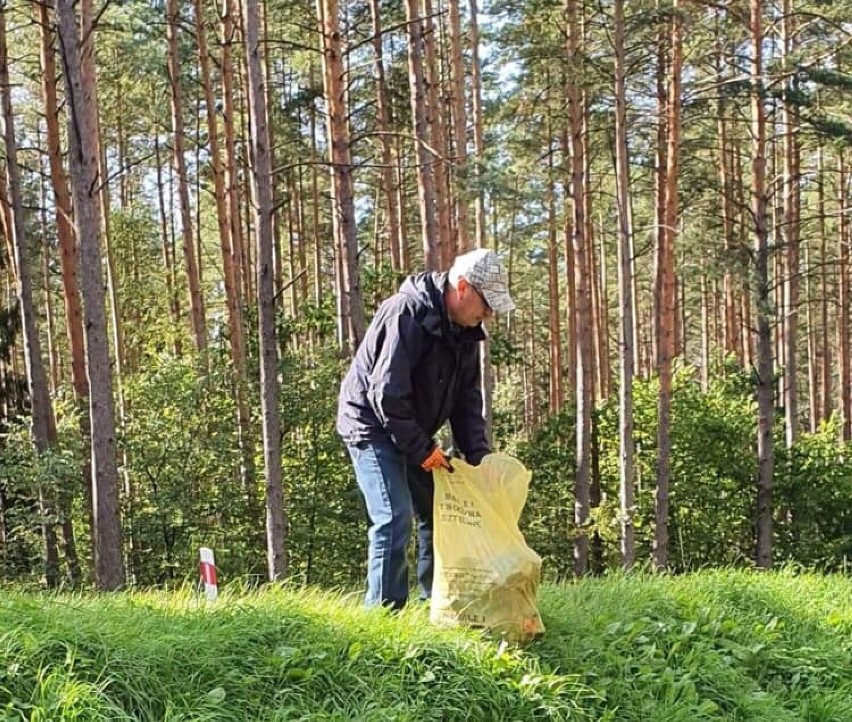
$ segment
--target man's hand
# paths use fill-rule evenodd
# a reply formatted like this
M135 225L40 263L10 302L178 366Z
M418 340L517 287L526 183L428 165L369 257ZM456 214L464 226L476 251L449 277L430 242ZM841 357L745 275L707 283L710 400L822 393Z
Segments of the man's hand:
M422 462L421 467L426 471L430 472L442 467L452 474L453 468L449 460L445 455L440 447L436 446L428 457Z

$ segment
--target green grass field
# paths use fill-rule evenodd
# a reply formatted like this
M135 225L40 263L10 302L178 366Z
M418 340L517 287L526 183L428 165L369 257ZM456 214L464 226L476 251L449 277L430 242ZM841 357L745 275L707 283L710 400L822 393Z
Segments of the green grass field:
M649 720L773 720L852 721L852 581L841 577L720 571L678 577L616 576L542 588L540 597L546 635L520 650L467 629L436 629L428 623L428 608L417 605L398 615L361 609L359 596L271 588L256 593L227 588L215 604L208 604L190 592L73 596L0 591L0 707L7 720L496 720L560 719Z

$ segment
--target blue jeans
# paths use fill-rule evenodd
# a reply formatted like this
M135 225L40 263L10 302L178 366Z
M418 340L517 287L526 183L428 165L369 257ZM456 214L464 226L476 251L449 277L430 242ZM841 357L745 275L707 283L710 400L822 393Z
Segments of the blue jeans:
M364 498L369 518L367 590L365 600L367 606L381 605L400 610L406 603L409 595L407 551L412 529L412 514L416 515L418 522L418 555L417 574L422 599L431 597L434 564L433 549L433 512L434 484L431 473L407 463L406 458L390 441L364 441L347 445L353 464L357 481Z

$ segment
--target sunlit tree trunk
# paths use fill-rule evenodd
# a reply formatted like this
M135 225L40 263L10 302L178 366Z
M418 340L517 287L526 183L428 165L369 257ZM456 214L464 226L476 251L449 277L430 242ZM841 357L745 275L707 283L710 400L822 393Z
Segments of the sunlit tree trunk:
M771 325L772 313L770 292L766 178L766 123L763 96L763 51L762 6L761 0L751 0L750 5L752 145L752 209L754 221L755 299L757 318L757 389L758 411L757 445L758 457L756 529L756 565L761 568L770 568L772 564L772 533L774 454L772 431L774 415L774 391L772 335Z
M125 360L125 348L121 316L119 308L114 254L112 248L110 213L109 177L106 166L106 154L101 142L99 104L97 90L97 76L95 58L95 43L96 19L93 7L93 0L79 0L80 14L79 24L80 30L82 72L81 79L83 91L90 99L94 114L93 142L97 150L97 174L98 180L97 195L100 206L100 230L106 264L107 299L112 336L114 372L113 381L120 420L124 420L125 412L123 383Z
M311 168L311 189L313 260L314 281L313 298L316 305L320 305L324 289L322 281L323 275L323 235L320 219L320 199L317 163L312 163ZM317 125L317 116L314 104L309 108L309 120L311 155L313 159L319 160L320 155L317 145L318 130ZM315 75L314 65L311 64L309 74L312 85L315 81Z
M668 50L670 39L666 31L667 23L660 20L658 24L656 50L656 87L657 91L656 106L656 133L654 190L655 208L655 247L659 249L665 246L665 215L668 129L667 128L669 99L668 101L667 73L669 66ZM659 356L658 348L659 334L658 322L660 315L658 307L661 301L656 288L652 298L653 314L653 328L650 334L652 364L657 365ZM662 0L656 0L657 12L661 12ZM659 258L656 254L655 263L659 263ZM659 269L655 269L655 275L659 275Z
M560 314L559 265L558 240L558 220L556 212L555 183L553 175L553 151L548 158L548 279L549 341L549 409L551 414L556 414L561 410L564 398L562 384L563 371L562 366L562 348Z
M166 29L168 49L168 69L171 92L173 159L178 188L184 261L188 286L191 326L196 349L202 353L206 350L207 340L205 317L200 282L199 269L195 249L184 145L183 94L180 73L181 62L178 36L181 20L178 7L178 0L167 0L166 9L167 18Z
M400 229L398 220L397 195L394 179L395 164L393 143L390 136L391 122L389 115L390 103L385 76L381 14L379 0L370 0L372 22L374 55L373 62L373 70L376 89L376 105L377 127L380 134L381 156L381 182L385 204L388 241L392 270L397 272L401 270L400 247Z
M481 179L484 160L484 130L481 69L479 57L479 41L477 0L469 0L469 37L471 77L471 118L473 133L474 162L473 167L473 181L477 187L474 196L474 208L475 224L473 244L478 248L486 247L486 224L485 195ZM489 440L491 436L494 374L491 362L490 344L487 339L483 345L481 360L483 397ZM465 175L463 186L459 194L459 205L466 204L468 196L467 190L470 180ZM466 222L460 213L459 220L460 233L467 232ZM461 108L456 122L458 125L461 112ZM465 121L465 143L467 137ZM460 243L464 240L460 234ZM461 67L459 73L464 71Z
M849 310L850 294L850 237L849 216L847 202L847 169L844 163L845 159L842 148L838 153L838 190L837 195L839 216L838 223L838 233L839 259L837 331L839 364L839 406L842 416L842 439L846 441L852 440L852 361L850 357L850 314Z
M633 380L634 376L634 312L632 286L631 241L633 233L630 210L630 181L627 130L625 79L626 70L625 43L624 0L614 0L614 37L615 71L614 83L615 111L616 197L618 232L619 349L619 499L621 532L620 543L622 566L629 569L635 563L634 504Z
M56 0L69 118L69 152L75 227L80 246L81 288L83 301L92 442L92 468L93 528L96 584L100 590L114 590L124 586L124 564L119 499L119 484L116 460L116 440L111 370L107 339L103 278L101 273L99 184L98 171L97 117L93 97L94 85L83 88L81 50L73 7L70 0ZM85 51L92 52L90 43Z
M819 249L819 259L820 297L819 301L820 317L820 344L822 362L820 370L820 398L822 403L819 415L820 420L827 420L832 412L832 347L830 337L828 308L829 300L828 265L827 245L828 235L825 222L826 215L826 195L825 191L826 173L822 145L818 150L818 174L819 178L818 191L818 210L820 218Z
M455 176L457 180L457 199L456 208L458 253L464 253L472 248L468 225L467 160L467 120L465 90L465 73L459 0L448 0L448 23L450 46L450 59L452 95L451 99L455 156Z
M805 310L807 361L808 399L808 428L810 433L815 433L817 428L819 412L818 383L818 371L817 330L815 326L815 314L813 308L814 301L812 265L812 257L809 244L803 244L804 260L803 268L804 280Z
M570 131L570 117L562 130L561 144L564 166L566 170L566 178L563 190L564 201L563 218L563 235L565 262L565 300L567 333L566 374L569 384L565 397L572 402L576 400L577 356L578 343L577 336L577 300L575 259L573 249L574 220L573 215L573 203L571 199L573 179L569 172L572 167Z
M248 290L251 284L247 278L248 273L245 267L245 243L242 221L243 213L240 201L240 186L239 163L236 147L237 122L238 118L237 93L232 49L236 39L237 30L234 16L238 11L235 0L224 0L220 19L221 47L222 119L224 135L224 175L226 212L230 227L231 256L235 286L235 293L243 302L251 296Z
M242 142L242 151L237 157L239 167L237 171L238 179L239 199L242 203L241 217L243 221L242 235L245 240L241 247L244 298L256 298L256 271L254 255L255 246L251 242L253 231L253 223L254 213L251 206L252 190L252 177L250 141L250 125L247 94L247 60L245 52L240 52L234 75L237 96L236 119L238 125L237 136ZM244 35L240 15L240 0L234 0L234 18L235 42L239 48L244 44ZM275 224L273 224L273 241L275 232Z
M287 520L281 468L281 428L279 404L280 392L278 377L278 345L276 339L275 304L272 271L273 234L272 167L267 120L267 103L264 91L263 49L259 28L259 13L257 0L243 0L243 15L247 61L247 93L252 132L251 139L253 154L253 202L255 210L254 226L257 237L258 332L260 347L260 373L262 420L264 453L268 574L270 581L282 580L288 572L287 543Z
M45 331L47 346L48 371L46 375L48 379L48 392L51 397L55 396L59 387L62 372L61 363L57 346L56 313L50 279L51 275L51 249L50 238L48 229L46 191L45 182L40 182L39 187L39 235L41 240L40 259L40 270L43 281L42 293L43 303L41 313L45 321ZM39 157L40 171L44 173L43 158ZM40 136L37 140L38 147L42 148ZM37 136L42 135L38 131Z
M469 40L471 51L471 103L474 146L475 174L476 191L474 196L475 218L475 244L478 248L486 246L485 236L486 232L485 195L482 185L482 166L484 162L484 130L482 92L482 76L479 52L478 9L477 0L469 0L470 17L469 22Z
M435 47L436 26L433 20L432 0L421 0L423 6L422 23L424 58L424 76L426 95L426 124L429 143L432 150L431 167L435 205L438 217L438 240L440 259L440 269L446 270L455 254L451 228L447 163L447 142L441 90L441 70Z
M175 356L180 357L182 353L182 344L180 331L180 301L176 288L176 276L174 260L174 245L169 216L167 214L167 204L164 191L165 183L163 177L163 161L160 149L159 135L155 130L154 134L154 150L156 171L158 207L161 233L161 244L167 297L173 329L172 335L174 339L173 348Z
M573 219L572 240L574 259L576 322L576 444L574 574L581 577L587 571L589 556L589 534L591 475L591 451L593 376L593 316L589 278L588 252L585 235L586 225L584 214L585 208L583 197L585 191L583 145L583 110L579 86L581 54L580 42L581 29L576 0L566 0L567 37L566 54L569 67L567 90L570 113L571 178Z
M309 302L309 268L307 252L307 227L305 207L304 170L300 165L297 170L296 192L297 196L297 204L299 223L298 254L300 269L299 283L300 287L300 299L303 304Z
M427 130L426 95L422 56L423 32L417 0L405 0L409 89L417 166L418 195L420 211L424 265L427 270L438 270L441 262L436 212L435 194L431 169L433 154L427 147Z
M779 117L767 116L768 129L767 148L767 180L769 204L768 235L768 242L778 247L769 253L769 267L770 287L773 291L771 307L775 310L772 321L777 397L782 405L785 394L785 378L783 372L785 365L784 327L785 323L785 274L786 256L784 252L784 231L783 224L784 214L783 149L780 142Z
M337 0L318 0L318 15L321 19L323 50L324 85L328 117L327 122L330 151L334 234L341 274L340 292L346 331L345 346L348 353L353 356L364 335L366 326L358 260L351 152L347 114L346 85L347 76L343 62L343 45L339 19L339 9Z
M798 317L800 260L798 218L799 212L798 133L797 113L790 95L793 89L789 57L793 50L794 19L791 0L784 0L782 26L782 55L784 94L782 109L784 164L783 171L784 235L786 246L786 275L784 281L784 384L785 440L788 448L792 447L799 434L797 376Z
M587 94L584 90L580 95L583 116L582 141L582 153L584 165L583 176L584 188L582 199L584 204L583 215L585 226L583 234L587 258L588 281L590 298L592 345L591 350L592 377L593 381L592 398L592 409L598 399L603 399L602 343L601 338L602 329L600 280L595 250L595 238L593 218L590 146L589 140L590 134L589 112L587 102ZM593 475L592 481L593 487L597 481ZM584 32L581 20L581 32Z
M667 136L663 231L657 251L655 288L656 306L657 369L659 377L655 527L653 558L656 569L666 569L669 563L669 542L668 523L670 482L672 366L674 352L675 295L674 246L678 217L678 178L680 149L681 77L683 60L681 7L679 0L674 0L671 22L671 65L669 71L666 126Z
M18 164L11 87L9 78L6 30L6 5L0 5L0 93L4 134L6 183L11 220L10 228L17 272L17 296L20 314L26 372L31 408L31 431L33 444L38 454L45 454L56 441L56 426L41 349L41 345L32 288L32 265L34 256L32 244L27 241L22 192L22 178ZM54 517L56 513L53 493L40 482L37 484L39 509L44 546L44 569L47 586L54 589L59 584L59 561Z
M398 224L400 229L400 259L402 271L408 273L412 270L411 251L411 245L408 240L407 228L409 223L406 202L407 198L406 183L406 168L403 162L403 158L405 154L403 142L398 135L395 140L395 148L397 183L397 205L399 216ZM392 114L398 116L398 112Z
M78 407L80 431L85 451L89 451L90 427L87 407L88 381L86 377L84 339L78 273L78 252L72 224L72 204L68 189L68 180L63 164L57 91L55 47L55 28L49 13L49 2L36 4L40 35L40 54L42 89L44 104L50 181L53 194L56 234L59 251L65 315L65 326L70 354L71 379L75 402ZM91 524L91 467L88 452L82 464L82 475L86 514ZM79 566L76 562L69 570L70 581L75 587L81 580Z
M284 179L284 193L283 206L286 210L287 230L287 271L291 281L286 284L286 289L289 295L290 305L290 312L294 317L298 317L300 305L299 293L300 287L297 281L298 267L298 254L297 243L300 233L299 207L293 168L289 168L283 173ZM280 233L275 233L276 240L273 255L275 269L282 269L283 263ZM285 289L283 282L283 270L276 270L273 283L276 296L282 294ZM279 208L279 203L273 195L273 206ZM279 217L283 214L279 213L275 217Z
M741 334L743 350L743 359L744 367L751 367L755 362L755 334L752 327L752 305L753 301L752 292L752 283L747 273L746 278L741 280L740 287L741 292L740 301ZM741 153L733 153L734 158L733 167L733 183L736 193L738 208L743 209L738 217L740 237L744 245L746 239L753 235L753 227L751 223L750 205L747 200L747 192L748 188L743 170L743 163Z
M243 301L240 282L236 270L240 264L235 260L232 239L232 229L228 219L228 212L225 165L220 150L216 106L210 72L210 59L207 43L203 4L201 0L194 0L195 29L202 88L204 95L210 159L213 177L215 206L223 263L223 276L231 357L234 369L234 396L237 409L238 439L241 452L241 473L243 485L247 492L252 493L255 477L254 444L248 400L247 354L244 337Z
M723 345L722 349L725 354L735 354L742 364L742 355L738 312L739 304L736 279L732 271L732 266L735 246L734 227L734 201L732 184L733 180L730 164L733 148L728 147L734 145L728 136L727 104L724 93L719 92L717 106L718 163L721 192L720 202L722 215L723 244L725 251L723 286L724 321L723 326ZM722 10L716 9L716 44L715 63L716 79L720 88L725 81L725 70L728 66L720 20Z

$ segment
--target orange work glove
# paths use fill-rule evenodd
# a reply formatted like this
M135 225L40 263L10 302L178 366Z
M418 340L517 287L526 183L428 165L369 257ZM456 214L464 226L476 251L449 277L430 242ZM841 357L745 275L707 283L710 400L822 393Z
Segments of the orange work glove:
M443 468L451 473L453 472L453 468L449 460L445 455L440 447L436 446L428 457L422 462L421 467L426 471L431 472L438 468Z

